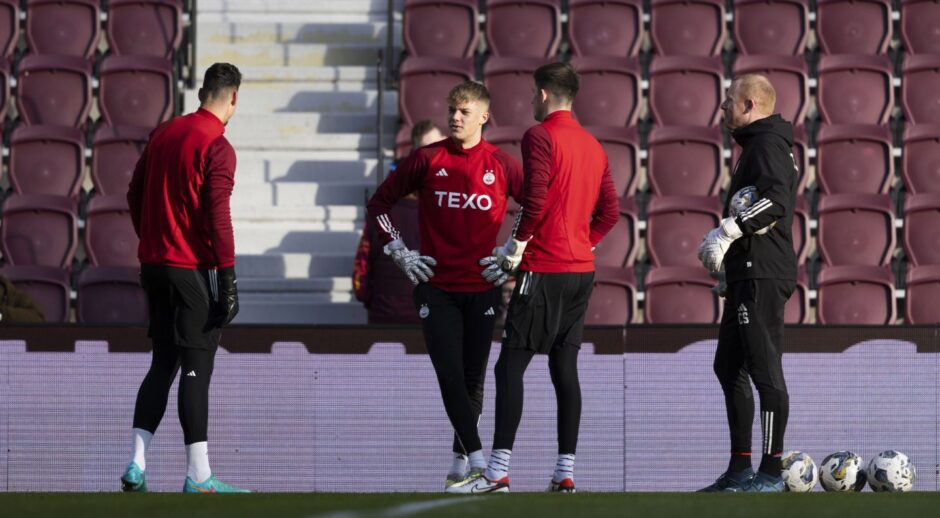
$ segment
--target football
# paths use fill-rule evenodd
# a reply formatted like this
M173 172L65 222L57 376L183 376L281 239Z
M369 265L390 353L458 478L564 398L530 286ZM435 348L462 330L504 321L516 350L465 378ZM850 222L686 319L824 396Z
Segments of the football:
M825 491L842 492L855 492L860 491L864 488L866 481L866 476L861 457L850 451L838 451L826 457L820 467L820 481Z
M819 474L818 469L811 457L805 453L798 451L789 451L784 454L782 460L782 477L787 491L796 492L809 492L814 488L819 479Z
M916 473L915 467L906 454L893 450L889 450L880 453L870 461L867 472L869 485L874 492L906 492L912 489Z
M760 199L756 187L752 186L747 186L736 192L732 197L729 204L729 213L730 217L735 218ZM769 225L755 232L758 235L764 235L775 225L776 220Z

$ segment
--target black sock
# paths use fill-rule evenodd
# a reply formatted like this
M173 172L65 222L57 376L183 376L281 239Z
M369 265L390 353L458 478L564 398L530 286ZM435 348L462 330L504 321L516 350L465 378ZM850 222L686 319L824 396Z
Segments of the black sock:
M760 472L776 477L781 477L782 465L781 453L771 455L765 454L763 455L759 469Z
M744 471L752 468L751 461L751 452L744 452L742 453L732 453L729 464L728 471L735 472L735 473Z

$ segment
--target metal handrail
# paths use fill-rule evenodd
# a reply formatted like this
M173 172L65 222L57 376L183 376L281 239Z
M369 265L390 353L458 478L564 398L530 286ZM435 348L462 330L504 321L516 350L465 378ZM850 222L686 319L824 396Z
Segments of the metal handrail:
M379 49L377 58L376 67L377 109L376 150L377 163L376 170L377 188L385 180L384 160L384 119L383 121L384 110L385 76L386 60L383 50Z

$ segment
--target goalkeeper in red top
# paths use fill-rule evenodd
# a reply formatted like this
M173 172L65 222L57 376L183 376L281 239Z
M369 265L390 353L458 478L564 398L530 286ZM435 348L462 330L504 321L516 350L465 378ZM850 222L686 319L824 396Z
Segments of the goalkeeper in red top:
M500 300L499 285L507 279L503 275L490 281L481 276L480 258L490 255L507 208L507 194L519 201L522 190L522 171L519 162L482 138L482 129L489 116L489 93L481 83L467 82L455 87L448 95L450 137L412 152L380 187L368 203L368 217L386 243L385 251L415 286L413 293L415 308L422 322L427 349L438 379L446 412L454 429L453 462L446 479L445 488L484 471L486 464L477 427L482 408L485 372ZM391 216L393 204L414 191L418 191L421 252L409 250Z
M525 181L521 216L514 234L505 245L494 250L494 255L480 262L488 267L483 274L491 278L518 271L515 289L510 302L501 353L495 368L496 386L496 414L493 450L485 473L453 487L452 492L471 493L508 491L510 455L523 408L523 374L535 353L547 353L558 405L558 458L549 491L574 492L573 471L581 409L581 398L577 367L585 314L593 287L594 267L593 249L618 221L618 202L606 155L601 146L571 115L571 106L579 88L579 76L566 64L556 63L540 67L534 74L534 118L541 123L529 129L522 140Z

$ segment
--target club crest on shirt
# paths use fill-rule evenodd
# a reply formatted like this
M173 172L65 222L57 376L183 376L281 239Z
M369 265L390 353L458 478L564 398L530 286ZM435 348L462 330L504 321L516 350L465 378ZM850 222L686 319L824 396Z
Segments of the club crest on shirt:
M496 178L493 170L485 170L485 172L483 176L483 180L484 184L488 185L492 185L495 182Z
M419 312L419 317L423 319L429 316L430 311L427 305L425 304L424 304L420 307Z

